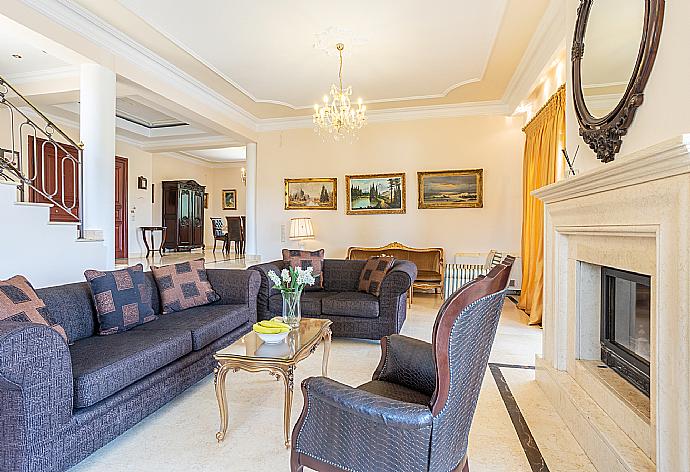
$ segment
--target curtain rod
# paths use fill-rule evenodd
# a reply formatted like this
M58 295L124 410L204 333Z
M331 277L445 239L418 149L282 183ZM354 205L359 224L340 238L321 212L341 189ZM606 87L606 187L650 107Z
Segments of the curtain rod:
M560 92L565 89L565 84L562 84L546 102L535 114L529 121L522 129L523 132L530 126L551 103L557 99Z

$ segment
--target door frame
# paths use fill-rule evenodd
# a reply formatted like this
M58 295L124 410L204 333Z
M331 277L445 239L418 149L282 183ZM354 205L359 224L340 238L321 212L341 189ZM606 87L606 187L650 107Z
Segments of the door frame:
M129 257L128 224L129 219L128 198L128 191L129 187L128 180L128 159L120 156L115 156L115 166L119 162L123 164L124 172L123 180L124 184L123 201L123 230L124 234L123 243L124 247L120 248L122 253L118 254L116 246L115 249L115 259L125 259ZM115 194L117 197L118 189L116 185ZM117 238L115 238L116 242ZM121 257L117 256L121 255Z

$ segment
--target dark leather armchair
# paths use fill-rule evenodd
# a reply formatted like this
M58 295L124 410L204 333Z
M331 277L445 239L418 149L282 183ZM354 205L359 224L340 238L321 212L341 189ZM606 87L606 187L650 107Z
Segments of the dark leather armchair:
M305 400L303 411L293 431L293 447L291 455L291 471L297 472L306 467L320 471L392 472L447 471L469 471L467 456L468 436L505 296L505 291L513 259L508 258L487 275L465 285L447 299L440 309L433 328L432 344L400 335L392 335L382 339L382 359L370 382L354 388L324 377L307 378L301 385Z

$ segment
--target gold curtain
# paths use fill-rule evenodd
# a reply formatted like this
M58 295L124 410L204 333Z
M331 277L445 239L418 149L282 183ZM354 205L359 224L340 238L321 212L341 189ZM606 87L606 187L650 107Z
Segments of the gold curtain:
M541 324L543 305L544 216L543 211L543 203L531 195L531 191L557 181L561 149L565 147L565 86L561 86L536 115L523 129L526 136L523 164L523 215L522 238L522 291L517 306L528 314L530 325Z

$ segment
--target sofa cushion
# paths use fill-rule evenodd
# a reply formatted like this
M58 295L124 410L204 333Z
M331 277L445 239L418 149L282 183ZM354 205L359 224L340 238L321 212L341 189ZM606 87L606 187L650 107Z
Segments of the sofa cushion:
M144 277L142 263L123 269L112 271L87 270L84 274L90 286L98 318L98 335L109 335L126 331L136 326L156 319L151 304L152 292Z
M66 342L69 340L62 326L50 322L48 311L44 302L37 294L34 290L32 286L25 277L18 275L9 279L0 281L0 320L18 322L36 323L49 326L61 335Z
M359 278L366 261L364 260L349 260L327 259L324 262L324 287L326 291L337 292L343 292L347 291L354 292L358 291L359 282Z
M323 276L324 248L316 251L296 250L282 249L282 255L285 268L286 267L290 266L295 268L298 267L305 270L309 267L313 267L313 271L312 275L316 278L316 280L313 286L306 286L304 291L318 291L324 287Z
M358 287L359 291L366 292L376 296L380 294L381 283L393 265L395 258L388 256L372 256L367 261L361 273Z
M192 351L192 339L189 331L178 332L169 330L152 331L135 329L109 336L94 336L77 341L70 348L74 386L74 408L82 408L90 406L108 397Z
M153 267L152 270L158 287L164 314L181 311L191 308L208 304L220 299L219 295L214 291L208 279L204 265L204 259L191 261L160 267Z
M379 315L379 301L377 297L368 293L356 292L344 292L329 295L322 300L322 314L327 317L328 315L367 318L377 318Z
M303 316L316 317L322 314L322 298L333 295L323 291L317 292L303 292L300 301L301 313ZM275 315L282 315L282 294L274 294L269 299L269 311Z
M184 311L161 316L158 320L136 328L145 331L161 331L168 330L191 333L193 348L197 352L214 341L231 332L249 321L249 308L245 305L210 305L199 307L191 308Z
M442 278L441 274L437 272L428 270L418 270L416 280L414 281L421 282L440 282Z

